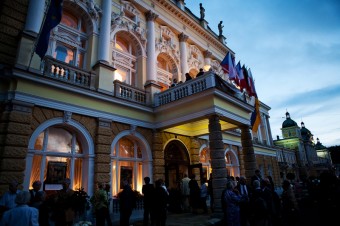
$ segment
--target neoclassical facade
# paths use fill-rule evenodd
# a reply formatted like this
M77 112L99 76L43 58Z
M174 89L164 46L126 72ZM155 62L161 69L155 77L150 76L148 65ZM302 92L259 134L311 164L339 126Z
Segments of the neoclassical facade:
M5 0L1 19L6 32L1 33L8 38L2 42L9 54L1 53L0 84L1 138L0 190L4 193L10 180L17 179L24 189L29 189L34 180L44 181L44 190L59 190L61 180L66 177L70 178L72 189L84 188L91 196L98 182L110 183L113 196L120 191L122 178L128 178L134 190L141 191L144 176L148 176L155 180L162 177L170 189L175 187L184 174L196 174L198 180L211 174L217 199L225 186L226 176L252 176L257 167L264 176L271 175L279 187L281 179L277 155L281 150L274 146L269 123L269 106L261 102L260 112L262 121L257 132L251 130L250 115L254 108L254 100L235 86L222 71L220 64L227 52L236 55L225 43L225 37L212 32L205 21L195 16L186 8L184 0L63 0L62 22L52 30L46 56L41 60L34 50L44 16L45 0L36 0L17 2ZM171 81L175 78L183 83L170 89ZM206 70L203 77L195 78L200 68ZM185 83L185 73L189 73L193 79ZM217 210L220 202L216 200ZM11 13L17 19L10 18Z

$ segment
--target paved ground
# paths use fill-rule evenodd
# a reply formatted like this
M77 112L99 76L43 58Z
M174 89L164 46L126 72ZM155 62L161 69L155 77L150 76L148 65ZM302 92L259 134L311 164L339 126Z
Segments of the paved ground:
M218 223L220 220L212 217L211 213L205 214L179 213L181 214L168 213L166 224L168 226L206 226L219 225ZM324 222L321 218L319 212L318 204L313 202L306 202L300 203L301 212L300 213L300 219L299 226L330 226L323 223ZM134 226L142 226L143 214L143 210L134 210L133 214L130 220L130 224ZM119 213L112 215L114 226L119 226Z

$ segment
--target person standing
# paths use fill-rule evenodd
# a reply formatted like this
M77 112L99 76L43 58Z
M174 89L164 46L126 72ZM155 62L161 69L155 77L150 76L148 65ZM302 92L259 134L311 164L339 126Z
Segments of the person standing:
M145 183L142 188L142 192L144 196L144 212L143 225L146 226L149 224L149 218L152 226L154 223L153 208L154 202L155 188L153 184L150 183L150 177L145 177L144 180Z
M206 184L206 180L204 177L201 182L200 193L200 198L201 206L203 210L203 213L208 213L208 210L206 202L207 201L208 193L208 189Z
M283 225L286 226L292 226L299 225L298 221L299 219L299 210L297 201L295 197L294 191L289 181L288 180L284 180L282 184L283 191L281 195L282 207L282 215Z
M167 211L168 198L169 196L168 194L163 187L163 181L164 180L160 179L155 182L154 200L155 198L154 207L154 215L155 225L158 226L164 226L166 225Z
M231 226L240 226L240 209L239 205L241 201L241 196L236 188L236 185L234 181L230 180L228 180L226 185L226 189L224 192L224 197L223 197L225 205L224 212L226 225Z
M214 201L213 190L212 179L213 181L212 174L211 172L210 175L210 176L208 180L208 191L210 198L210 209L212 213L214 210Z
M16 207L13 208L5 212L0 222L0 225L9 226L15 225L26 226L39 226L38 218L39 214L39 213L38 209L26 205L30 202L31 196L29 191L22 191L17 194L15 198Z
M255 173L251 178L251 185L253 185L254 181L257 180L261 183L262 179L261 172L259 169L256 169L254 173Z
M177 79L175 78L174 78L172 83L171 86L172 87L174 87L178 85Z
M13 208L16 206L15 199L18 193L19 195L20 191L18 188L19 183L17 181L13 181L9 183L8 187L8 191L3 194L0 200L0 215L1 217L1 213Z
M186 81L185 79L186 82L192 80L192 78L189 73L185 73Z
M190 179L187 174L184 174L184 178L181 181L181 187L182 203L182 207L184 211L189 211L189 206L190 208L189 201L190 192L189 183Z
M55 199L53 215L53 219L55 222L55 226L72 226L74 218L75 218L74 203L72 198L74 194L74 189L73 191L70 187L71 182L69 178L66 178L63 182L62 187L64 187L60 190L59 190Z
M98 189L95 193L91 201L94 207L96 219L96 225L99 226L105 226L105 221L107 217L108 211L108 201L107 194L102 183L99 183L98 185Z
M203 68L200 68L198 74L197 73L196 78L200 76L203 76L204 75L204 71Z
M31 196L30 201L28 204L28 205L37 209L38 209L39 213L39 225L43 226L44 225L48 225L48 209L44 202L46 197L46 193L44 191L40 190L42 186L42 185L41 181L37 180L35 181L34 181L32 185L33 189L29 190L29 192Z
M250 197L251 188L247 185L246 180L247 179L243 176L242 176L240 177L239 178L239 182L236 187L237 190L239 191L242 198L242 200L240 203L240 214L241 226L247 226L249 221L250 211L249 203Z
M111 226L112 224L110 213L110 208L112 200L111 189L111 188L110 184L105 184L105 188L104 189L107 195L107 201L108 205L107 203L108 208L107 209L107 213L105 214L106 218L106 222L108 226Z
M193 213L197 213L197 209L199 208L200 202L200 188L197 181L196 182L195 176L196 178L195 174L192 174L190 178L192 179L189 182L190 193L190 197L189 199L191 208Z
M136 200L135 195L128 181L129 180L123 179L123 191L119 193L119 197L118 195L120 206L120 226L127 226L131 225L129 223L133 208L137 207L136 206Z

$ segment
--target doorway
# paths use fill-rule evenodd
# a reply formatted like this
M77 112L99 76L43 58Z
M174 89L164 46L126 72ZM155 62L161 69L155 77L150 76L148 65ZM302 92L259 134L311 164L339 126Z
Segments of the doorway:
M180 141L176 140L175 140L173 141L172 141L166 146L165 151L165 182L166 186L170 189L174 189L178 188L180 182L184 176L184 174L190 175L187 173L191 173L188 170L190 163L188 152L185 146Z

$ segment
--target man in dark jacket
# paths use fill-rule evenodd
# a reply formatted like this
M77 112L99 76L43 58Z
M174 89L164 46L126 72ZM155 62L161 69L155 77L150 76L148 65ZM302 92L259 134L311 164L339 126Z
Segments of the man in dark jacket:
M153 207L154 201L155 189L153 184L150 184L150 179L149 177L145 177L144 180L145 183L142 188L142 192L144 196L144 213L143 224L144 226L148 226L149 219L150 217L151 225L154 225Z
M131 216L133 208L135 208L136 204L136 198L134 192L133 192L131 187L129 184L128 180L124 179L123 182L123 190L120 194L119 192L120 213L120 226L129 226L129 220Z

